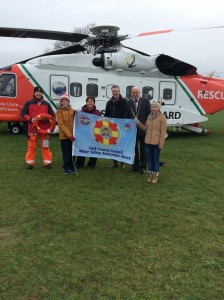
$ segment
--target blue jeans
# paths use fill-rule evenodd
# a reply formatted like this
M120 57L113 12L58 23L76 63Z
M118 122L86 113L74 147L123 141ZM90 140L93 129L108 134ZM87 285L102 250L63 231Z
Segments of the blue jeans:
M160 150L158 145L145 144L146 156L148 166L148 170L152 172L159 172L160 160Z

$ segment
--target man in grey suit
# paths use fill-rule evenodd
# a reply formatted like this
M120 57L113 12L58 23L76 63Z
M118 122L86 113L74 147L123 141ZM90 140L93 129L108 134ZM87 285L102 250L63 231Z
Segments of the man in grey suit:
M151 111L150 101L146 99L141 98L140 95L141 92L139 87L137 86L133 86L131 92L131 96L132 98L128 100L127 105L127 110L126 117L129 118L133 118L137 117L140 121L144 125L147 119L147 118ZM133 172L137 172L139 171L143 175L146 171L146 167L145 146L145 132L138 128L137 129L136 139L135 150L135 154L134 163L131 170ZM139 151L139 147L140 149L140 154Z

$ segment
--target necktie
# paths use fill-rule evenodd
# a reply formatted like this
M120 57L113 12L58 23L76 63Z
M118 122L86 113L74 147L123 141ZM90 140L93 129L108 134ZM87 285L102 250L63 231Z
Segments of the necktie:
M134 103L136 112L137 112L138 104L138 100L134 100Z

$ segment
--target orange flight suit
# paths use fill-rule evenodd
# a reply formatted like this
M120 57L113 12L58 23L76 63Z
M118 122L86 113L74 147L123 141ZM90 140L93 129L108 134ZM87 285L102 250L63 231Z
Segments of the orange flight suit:
M43 162L45 166L52 164L52 154L49 147L49 135L37 133L34 127L32 122L32 118L34 118L38 115L43 113L47 113L51 115L55 118L55 114L50 104L45 100L43 98L39 100L34 97L32 99L28 100L25 104L21 112L21 116L28 122L28 147L27 152L25 158L27 165L34 166L35 162L36 149L38 140L38 137L40 137L41 147L42 152ZM40 121L41 128L46 129L45 126L49 126L44 121Z
M28 147L27 152L25 158L27 164L30 165L34 166L35 163L36 149L39 137L40 137L41 148L42 152L43 161L44 165L47 165L52 163L52 154L49 147L49 135L29 135L28 138Z

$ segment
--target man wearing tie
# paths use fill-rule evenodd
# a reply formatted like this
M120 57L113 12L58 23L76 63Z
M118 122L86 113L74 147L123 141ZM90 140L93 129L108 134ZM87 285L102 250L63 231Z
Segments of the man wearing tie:
M128 100L127 105L127 112L126 117L129 118L133 118L137 117L140 122L144 124L145 124L147 118L151 111L150 102L149 100L141 98L140 95L141 92L139 87L137 86L133 86L131 92L131 96L132 98ZM137 128L136 140L135 149L135 154L134 163L131 170L132 172L136 172L139 171L143 175L146 171L146 167L145 146L145 132L143 131L139 128ZM140 154L139 152L140 149Z

